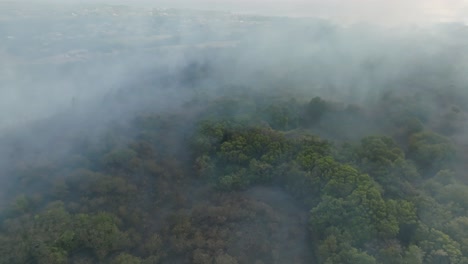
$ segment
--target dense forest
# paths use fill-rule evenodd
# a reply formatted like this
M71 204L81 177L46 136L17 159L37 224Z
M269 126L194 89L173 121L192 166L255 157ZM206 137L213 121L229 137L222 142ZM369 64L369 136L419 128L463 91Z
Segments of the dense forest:
M0 1L0 226L0 264L172 264L381 264L468 264L468 74L468 26L460 22L429 25L380 26L374 23L349 23L313 17L268 16L154 7L130 8L123 5L79 4L71 5Z
M166 113L141 113L129 122L117 123L98 135L76 137L69 153L58 158L39 157L22 159L21 148L12 152L13 165L9 172L15 180L8 183L10 192L4 197L12 197L1 213L0 246L0 263L219 263L468 263L468 188L466 184L464 146L456 137L463 129L464 107L456 104L456 98L439 98L439 105L431 111L419 104L422 95L396 95L388 92L374 105L347 104L315 97L307 99L262 94L247 90L214 99L196 98L187 102L181 111Z

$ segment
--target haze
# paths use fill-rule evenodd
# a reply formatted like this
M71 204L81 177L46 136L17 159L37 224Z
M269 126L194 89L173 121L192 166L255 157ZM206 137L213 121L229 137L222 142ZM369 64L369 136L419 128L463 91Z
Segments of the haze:
M348 23L353 22L362 22L386 24L397 24L408 23L419 24L424 23L461 21L468 22L466 15L468 12L468 1L464 0L417 0L407 1L399 0L395 1L373 0L350 0L346 1L338 0L323 1L317 0L254 0L250 1L244 0L237 1L231 0L223 0L219 1L209 0L176 0L172 1L164 0L152 1L138 0L134 1L128 0L106 1L107 0L95 1L84 0L78 1L66 1L42 0L42 2L69 3L94 3L127 4L145 6L152 6L201 9L231 11L246 13L252 13L268 15L293 16L309 16L320 17ZM34 2L41 3L41 0L35 0Z
M48 263L53 264L113 263L118 264L284 264L288 263L365 264L468 264L468 49L467 1L336 1L266 1L216 1L212 0L110 1L0 1L0 264Z

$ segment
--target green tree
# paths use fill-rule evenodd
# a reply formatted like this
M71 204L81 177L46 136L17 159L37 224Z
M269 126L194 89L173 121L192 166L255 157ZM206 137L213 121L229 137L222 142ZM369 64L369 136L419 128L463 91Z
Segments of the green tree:
M427 173L434 173L440 170L448 168L455 157L455 149L450 139L432 132L426 131L414 134L410 137L409 144L409 157L414 160L420 169Z

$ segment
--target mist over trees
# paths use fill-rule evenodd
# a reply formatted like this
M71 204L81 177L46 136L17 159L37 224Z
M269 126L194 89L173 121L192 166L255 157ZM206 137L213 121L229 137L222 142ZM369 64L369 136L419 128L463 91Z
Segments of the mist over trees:
M386 27L369 24L342 24L324 19L250 15L222 12L119 5L38 5L1 2L0 32L4 39L0 43L0 100L2 107L0 128L0 263L174 263L215 264L256 263L468 263L468 198L466 118L468 95L468 45L468 26L458 23L417 26Z

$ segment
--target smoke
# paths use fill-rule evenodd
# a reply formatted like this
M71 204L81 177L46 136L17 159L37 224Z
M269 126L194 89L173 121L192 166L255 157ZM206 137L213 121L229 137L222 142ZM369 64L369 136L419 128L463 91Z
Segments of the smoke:
M17 160L28 161L58 160L69 154L73 144L87 137L95 139L114 127L125 128L132 133L129 123L135 116L148 113L185 115L179 133L185 135L191 132L197 109L186 107L195 101L202 105L213 100L231 96L249 99L260 97L295 98L303 104L318 95L333 103L365 105L372 109L392 108L384 112L412 111L435 120L424 125L434 128L456 124L452 135L454 140L466 144L466 121L460 116L467 111L468 91L468 28L464 16L468 11L468 2L459 0L403 1L364 0L342 1L269 0L239 1L184 0L166 1L80 1L36 0L9 2L0 0L0 170L0 183L9 183L9 169L17 165ZM253 207L268 212L279 211L281 225L274 237L277 244L286 239L294 240L292 244L281 249L281 259L289 257L288 248L297 248L290 254L299 256L308 250L297 245L307 240L305 231L296 241L292 238L297 230L287 230L291 226L307 227L307 218L287 195L278 190L255 188L244 193ZM314 132L325 138L337 139L344 134L354 140L384 129L368 123L367 116L353 116L340 113L328 113ZM414 109L400 109L397 98L416 97ZM240 232L255 236L256 223L237 226ZM176 136L167 135L165 144L177 147ZM243 247L233 243L231 250L242 253ZM376 117L382 113L367 113Z
M391 3L380 1L294 1L222 1L216 5L209 1L184 1L134 2L129 6L69 1L64 4L37 1L16 3L2 2L2 23L0 30L4 39L0 45L1 67L0 83L1 89L0 130L17 127L67 111L82 113L88 118L114 118L150 105L161 108L188 100L195 95L218 96L229 91L220 87L250 87L258 90L279 91L302 96L322 96L329 99L353 102L376 100L388 90L428 89L432 87L449 86L461 87L465 82L467 30L459 16L466 7L466 1L395 1ZM235 12L205 12L192 9L231 10ZM245 14L278 14L281 9L281 16L262 16ZM444 20L459 22L450 24L432 24ZM103 115L90 114L103 110L108 111ZM184 7L180 11L171 7ZM130 4L122 0L119 4Z

